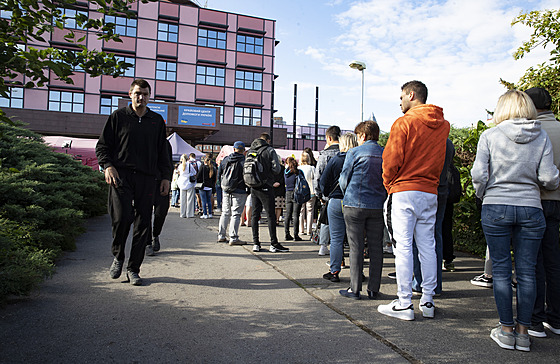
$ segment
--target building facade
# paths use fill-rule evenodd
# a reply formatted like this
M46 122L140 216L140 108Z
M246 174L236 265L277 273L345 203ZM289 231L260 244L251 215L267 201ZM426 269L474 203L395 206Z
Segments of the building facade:
M0 98L0 105L8 115L24 121L30 129L46 135L60 135L97 138L109 114L128 100L128 91L133 78L145 78L152 86L151 102L159 109L164 110L169 133L176 132L191 144L218 145L231 144L238 139L249 143L262 132L269 132L273 114L275 36L275 21L267 19L203 8L188 0L160 1L154 2L137 2L130 5L137 14L136 20L106 15L104 21L116 23L115 29L123 43L99 40L94 32L79 29L72 18L78 11L93 19L104 17L90 3L78 1L72 8L63 9L68 19L61 30L57 28L46 37L48 44L34 43L27 46L38 48L49 46L80 50L63 37L71 30L84 38L82 43L89 48L113 53L120 59L132 64L123 77L114 78L110 76L91 77L78 68L72 78L75 84L71 85L59 81L51 71L49 84L39 88L25 89L15 87L11 89L11 99ZM216 120L211 123L191 123L183 116L196 111L202 115L207 112ZM286 145L286 132L274 129L274 146ZM1 17L10 16L8 12L2 12Z

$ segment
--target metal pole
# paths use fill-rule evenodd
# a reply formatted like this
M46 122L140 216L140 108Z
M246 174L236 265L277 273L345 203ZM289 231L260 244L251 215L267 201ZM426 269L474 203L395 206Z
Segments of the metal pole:
M297 84L294 84L294 95L293 114L293 130L292 145L292 149L296 150L296 124L297 104Z
M360 122L362 122L364 121L363 112L364 94L364 71L363 69L361 70L362 76L362 84L361 107L361 117Z
M271 140L271 144L273 147L274 143L274 111L275 113L274 106L274 88L275 84L274 75L272 78L272 93L271 108L270 125L269 132Z
M315 137L314 150L318 150L318 117L319 97L319 88L317 85L316 90L316 94L315 113L315 132L314 130Z

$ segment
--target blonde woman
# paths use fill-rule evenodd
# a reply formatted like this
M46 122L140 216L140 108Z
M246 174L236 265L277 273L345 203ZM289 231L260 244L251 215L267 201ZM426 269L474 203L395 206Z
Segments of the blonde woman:
M312 164L312 159L308 152L304 151L301 156L299 169L302 171L309 186L311 191L311 199L307 202L302 205L300 224L300 230L303 234L307 234L311 237L312 231L314 209L316 201L315 190L313 185L313 181L315 178L315 168ZM304 229L304 222L307 222L306 229Z
M197 180L202 182L202 188L200 188L199 192L201 199L203 212L202 219L210 219L213 217L212 212L212 195L214 191L216 185L217 177L217 170L210 155L207 155L204 160L204 163L201 167L198 172Z
M187 155L183 154L180 159L178 184L180 191L180 218L194 218L194 204L195 192L196 174L196 170L189 161Z
M541 127L534 104L526 93L511 89L499 98L494 115L496 126L483 132L478 143L476 158L471 171L472 179L477 197L483 200L481 216L482 226L488 246L492 263L494 296L500 320L500 326L493 329L490 336L501 348L514 350L530 351L530 340L528 335L536 294L536 282L535 271L537 256L546 225L541 203L540 189L555 190L559 183L559 172L553 162L553 149L547 134ZM513 245L515 268L517 279L517 315L515 323L512 305L511 266L511 245Z

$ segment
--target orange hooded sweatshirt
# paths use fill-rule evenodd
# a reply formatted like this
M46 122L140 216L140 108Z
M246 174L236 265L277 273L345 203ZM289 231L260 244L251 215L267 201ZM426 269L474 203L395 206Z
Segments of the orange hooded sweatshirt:
M383 181L388 194L406 191L418 191L436 194L439 183L439 177L443 169L446 147L446 140L449 134L450 128L449 122L444 119L442 108L428 104L423 104L411 108L392 125L389 138L383 153Z

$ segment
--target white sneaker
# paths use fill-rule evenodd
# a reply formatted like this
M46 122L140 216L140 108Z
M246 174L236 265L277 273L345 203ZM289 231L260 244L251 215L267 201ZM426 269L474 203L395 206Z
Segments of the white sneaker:
M384 245L383 248L383 253L389 254L393 254L393 249L392 245Z
M378 312L385 315L397 318L402 320L406 320L410 321L415 319L414 314L413 304L405 308L401 308L399 304L399 300L395 298L390 304L382 305L378 306Z
M551 331L555 334L560 335L560 328L556 328L552 326L552 325L547 322L543 322L544 327L548 328Z
M260 245L256 244L254 244L252 250L254 252L259 252L261 248Z
M211 215L210 213L207 218L210 219L214 218L213 217L212 213Z
M329 250L327 246L325 245L320 245L320 249L318 253L318 255L322 256L327 255L329 255Z
M203 219L207 219L209 217L207 215L203 215L199 218Z
M422 313L424 318L434 318L435 314L435 307L433 303L431 302L427 302L423 304L422 304L419 306L420 310Z

